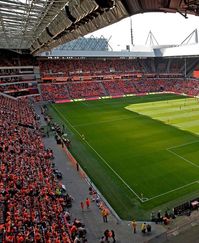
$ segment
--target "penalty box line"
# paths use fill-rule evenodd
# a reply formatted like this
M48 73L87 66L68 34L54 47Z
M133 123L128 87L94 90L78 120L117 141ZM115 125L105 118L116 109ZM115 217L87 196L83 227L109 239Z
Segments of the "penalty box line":
M189 160L178 154L170 149L166 149L167 151L176 156L188 163L195 167L199 168L199 165L196 164Z
M199 140L194 140L196 141L193 141L182 144L175 146L173 146L166 149L168 150L172 150L170 149L178 148L188 145L192 144L197 143L199 142Z
M92 146L85 140L83 140L97 155L107 166L123 183L141 202L145 202L147 200L145 200L138 195L124 180L108 163ZM69 120L62 115L63 114L59 112L55 106L54 108L58 114L62 117L62 119L66 121L73 130L81 137L82 137L78 130L71 124Z
M169 152L185 161L193 166L197 167L198 169L199 167L199 165L198 165L183 157L173 151L172 152L172 148L177 148L182 147L187 145L192 144L199 142L198 140L196 141L194 141L187 143L176 146L175 146L165 149ZM199 180L192 182L185 185L171 190L166 192L150 198L148 198L143 202L146 202L157 198L168 194L176 191L189 186L196 183L199 183Z
M197 181L192 182L177 188L171 190L166 192L153 197L147 199L146 202L148 202L149 201L157 198L168 194L174 192L183 188L187 187L196 183L199 183L198 179Z

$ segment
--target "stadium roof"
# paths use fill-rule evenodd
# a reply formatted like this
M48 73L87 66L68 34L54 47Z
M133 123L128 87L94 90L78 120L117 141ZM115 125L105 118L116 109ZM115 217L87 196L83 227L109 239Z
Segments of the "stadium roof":
M60 58L115 58L137 58L158 57L194 57L199 56L199 45L198 43L196 44L185 45L175 46L141 46L135 46L130 50L132 51L123 50L125 51L85 51L63 50L53 49L52 51L39 54L40 57L55 58L55 59Z
M85 35L103 27L110 25L124 18L138 13L159 11L162 12L179 12L186 17L186 13L197 15L199 14L199 0L112 0L0 0L0 48L13 49L30 49L33 54L49 50L59 45Z

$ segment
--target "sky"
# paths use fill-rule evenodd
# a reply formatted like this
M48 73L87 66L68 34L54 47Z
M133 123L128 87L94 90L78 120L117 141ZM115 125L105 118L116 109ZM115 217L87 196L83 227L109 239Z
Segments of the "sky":
M103 28L86 36L94 35L96 37L100 37L102 34L105 38L110 39L109 43L113 50L122 50L126 49L126 45L130 45L131 41L130 26L130 18L132 19L132 24L134 45L145 45L149 31L151 30L156 39L160 45L177 45L184 41L189 34L193 31L198 28L199 30L199 17L190 15L188 15L188 20L178 13L146 13L142 14L138 14L124 19L110 26ZM193 42L191 39L190 43Z

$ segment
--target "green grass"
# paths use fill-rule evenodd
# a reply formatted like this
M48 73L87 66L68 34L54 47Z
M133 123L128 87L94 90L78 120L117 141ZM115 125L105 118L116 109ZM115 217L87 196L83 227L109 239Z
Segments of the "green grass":
M146 104L133 104L126 107L128 110L139 113L139 114L146 115L154 119L156 119L168 124L175 126L178 128L191 132L195 134L199 134L199 125L198 121L199 115L199 99L193 98L182 98L184 99L171 100L149 102Z
M56 120L61 119L66 125L70 136L72 140L72 146L71 151L92 180L122 219L132 219L132 217L139 219L148 218L152 210L170 208L184 201L197 195L199 191L199 175L198 148L199 144L197 123L199 116L197 112L199 105L196 100L173 95L151 95L143 97L131 97L119 99L108 99L104 100L51 105L50 111ZM85 135L85 140L82 140L81 134Z

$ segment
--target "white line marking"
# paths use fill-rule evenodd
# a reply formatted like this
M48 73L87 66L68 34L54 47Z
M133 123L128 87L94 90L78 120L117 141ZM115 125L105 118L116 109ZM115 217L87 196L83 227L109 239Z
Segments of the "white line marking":
M195 181L180 187L174 189L166 192L150 198L147 200L143 202L145 202L149 201L162 196L170 193L181 189L189 186L193 184L198 183L198 179L197 181Z
M116 176L120 179L133 194L142 202L144 202L142 198L128 185L116 171L112 168L100 154L85 140L83 140L98 156L107 166ZM72 124L61 114L63 113L61 113L57 110L55 106L53 106L53 107L62 118L62 119L66 121L75 132L81 137L81 135L78 131L78 130L74 128Z
M173 151L169 149L166 150L171 153L185 161L190 164L198 168L199 168L199 165L198 165L183 157L179 155Z
M199 167L199 165L198 165L183 157L179 155L173 151L171 149L185 146L191 144L198 143L199 141L199 140L195 141L190 142L175 146L168 148L166 150L171 153L187 162L193 166L197 167L198 169ZM191 183L185 185L172 190L166 192L153 197L149 198L148 199L143 202L146 202L162 196L170 193L181 189L189 186L196 183L199 183L198 179L197 181L195 181Z
M199 183L199 181L198 180L185 185L171 190L153 197L149 198L140 198L136 192L124 181L121 177L106 161L89 143L85 140L83 141L87 143L87 144L98 156L109 168L126 186L142 203L147 202L152 200L170 193L181 189L189 186L196 183ZM167 148L167 152L168 151L179 157L189 163L193 165L194 166L199 167L199 166L186 159L172 151L168 150L170 149L183 146L194 143L199 142L199 141L195 141L188 143L177 146L171 147L172 148ZM54 108L57 112L62 118L62 119L66 121L75 132L81 137L81 135L75 127L55 108L57 107L54 107Z
M175 146L173 146L166 149L169 150L167 149L171 150L170 149L182 147L188 145L192 144L197 143L199 142L199 140L194 140L196 141L189 142Z

